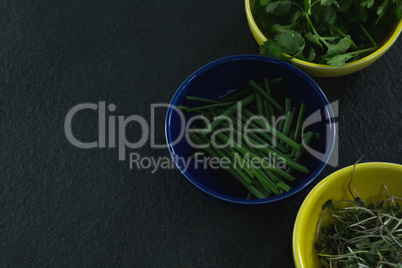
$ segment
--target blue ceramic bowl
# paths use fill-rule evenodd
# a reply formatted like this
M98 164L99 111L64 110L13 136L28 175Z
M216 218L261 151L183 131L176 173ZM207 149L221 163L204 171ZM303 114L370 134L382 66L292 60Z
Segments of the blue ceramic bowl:
M252 205L272 203L290 197L303 189L316 179L326 165L332 152L335 141L335 125L333 112L326 97L317 84L307 75L295 67L285 62L257 55L237 55L216 60L199 69L184 81L173 97L167 112L165 127L166 138L169 151L177 167L188 181L201 191L211 196L231 203ZM310 174L298 175L292 190L277 196L261 199L246 199L247 191L232 177L226 171L212 170L195 164L193 160L188 164L190 157L195 151L188 143L184 137L179 137L185 132L185 125L194 114L184 112L182 117L175 107L179 105L188 106L194 106L194 101L185 100L187 95L214 99L218 99L235 90L246 86L249 80L261 81L265 77L271 78L284 77L279 90L272 90L272 95L277 101L289 96L294 104L306 103L306 117L319 110L322 120L311 125L310 129L320 134L319 141L314 145L314 149L322 153L322 157L317 158L307 155L304 159L304 164L310 169Z

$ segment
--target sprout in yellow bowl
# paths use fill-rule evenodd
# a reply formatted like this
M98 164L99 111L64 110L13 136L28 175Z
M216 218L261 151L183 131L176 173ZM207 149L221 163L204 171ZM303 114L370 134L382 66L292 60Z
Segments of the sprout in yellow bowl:
M353 166L349 166L331 174L314 187L305 199L298 213L295 223L293 233L293 255L296 268L321 268L322 264L318 256L318 252L314 246L316 242L317 231L323 214L322 206L330 199L335 202L339 200L348 199L353 199L349 190L349 184L353 170ZM374 162L372 163L365 163L356 165L351 188L356 190L363 201L367 204L371 204L378 200L385 200L389 198L389 194L384 185L385 185L394 196L402 196L402 165L387 163ZM324 218L320 225L326 226L330 223L330 219Z

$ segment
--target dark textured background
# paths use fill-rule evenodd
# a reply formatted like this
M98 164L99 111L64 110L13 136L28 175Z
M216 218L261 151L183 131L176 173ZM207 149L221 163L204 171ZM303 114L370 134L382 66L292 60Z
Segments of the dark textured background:
M64 119L69 109L82 102L116 104L117 110L107 115L140 115L149 120L151 103L168 103L179 85L195 70L213 60L235 54L258 54L258 48L247 26L243 1L214 1L210 0L180 1L77 0L63 1L4 0L0 5L0 267L30 266L108 266L189 267L292 267L291 237L293 225L299 206L313 185L293 198L274 206L255 209L233 207L206 197L196 190L175 170L160 170L153 174L148 170L130 170L128 161L118 161L117 149L79 149L70 144L64 135ZM364 161L385 161L401 163L401 72L402 42L400 38L382 59L360 72L342 78L316 79L331 102L339 99L339 116L340 168L351 165L364 153ZM72 121L74 134L82 140L91 141L97 138L97 112L86 111ZM167 149L152 150L148 144L135 152L148 157L169 157ZM163 142L164 112L161 108L156 119L157 142ZM134 141L139 134L138 128L132 128L128 137ZM336 169L327 166L317 182Z

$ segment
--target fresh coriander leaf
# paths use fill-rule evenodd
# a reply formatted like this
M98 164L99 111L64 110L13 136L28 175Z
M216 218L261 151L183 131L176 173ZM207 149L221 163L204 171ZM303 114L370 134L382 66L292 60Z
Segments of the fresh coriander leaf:
M275 9L276 9L279 4L279 1L274 1L276 2L268 2L266 6L265 11L268 13L273 13Z
M402 1L400 0L393 0L393 2L390 6L389 8L391 16L397 21L399 21L401 19L402 15Z
M325 6L329 6L334 4L338 4L336 0L321 0L320 3L321 5Z
M365 7L370 8L374 5L375 1L373 0L365 0L361 1L360 5L363 6L367 6Z
M304 49L305 42L303 38L300 33L292 31L289 31L276 35L274 39L283 49L285 53L292 55L296 54Z
M328 43L326 44L328 48L327 53L328 54L340 54L344 53L349 49L352 44L352 40L348 37L347 38L343 38L338 41L338 43L334 44Z
M359 7L357 11L358 12L354 12L354 16L351 17L351 21L354 22L366 22L369 17L369 13L367 8L360 6Z
M377 14L378 16L382 16L384 15L389 2L389 0L385 0L378 8L377 10Z
M256 1L254 6L253 13L256 19L260 24L262 27L262 29L270 29L276 22L277 24L277 16L275 16L271 14L267 16L267 14L264 7L260 5L260 1Z
M316 54L315 50L311 47L309 53L307 57L307 61L309 62L313 62L315 60L316 56Z
M291 1L288 1L284 0L286 1L281 1L277 8L276 9L276 14L279 15L284 15L288 14L291 6Z
M270 13L278 15L284 15L288 14L291 6L291 2L292 1L285 0L281 1L269 2L265 9L267 13Z
M389 0L386 0L378 7L377 12L378 17L375 23L376 24L377 24L379 20L383 17L386 12L388 4L389 4Z
M398 2L399 7L396 6L397 4L393 4L395 5L396 7L392 9L393 11L393 15L396 21L400 20L402 17L402 1L400 0L399 0L399 4Z
M264 56L275 58L282 60L287 61L291 59L292 58L283 54L286 52L284 52L282 47L276 42L273 40L266 40L260 48L260 54Z
M340 67L345 66L347 61L353 58L355 56L351 53L344 53L346 54L335 55L337 54L328 55L328 54L323 56L323 59L326 60L327 64L334 67Z
M292 25L287 25L283 26L278 24L274 24L272 27L272 32L277 33L275 34L287 32L288 31L292 31Z
M291 24L295 25L298 24L298 20L302 17L303 13L298 9L296 11L292 13L291 18Z
M315 20L317 24L327 24L327 23L331 25L335 23L337 19L337 9L332 7L333 6L328 6L314 5L312 9L312 13Z
M260 4L261 6L265 6L271 1L269 0L260 0Z
M339 6L339 11L342 13L346 13L349 9L355 2L354 0L338 0Z
M265 42L260 48L260 54L265 56L277 58L283 60L288 60L294 57L301 57L305 44L304 40L300 33L293 31L287 31L276 35L275 36L274 40L269 40Z

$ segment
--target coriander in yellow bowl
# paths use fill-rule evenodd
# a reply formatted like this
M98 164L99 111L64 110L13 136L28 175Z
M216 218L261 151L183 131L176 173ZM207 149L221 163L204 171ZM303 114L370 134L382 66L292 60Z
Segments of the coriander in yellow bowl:
M402 6L396 2L386 0L376 1L372 0L362 1L338 0L299 1L295 0L245 0L245 6L248 24L255 39L260 46L260 54L288 61L312 77L336 77L350 74L358 71L370 65L380 58L396 41L402 30L402 22L401 18Z

